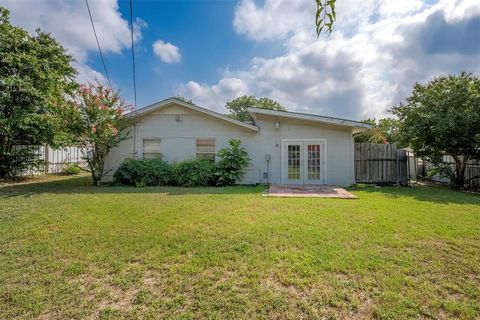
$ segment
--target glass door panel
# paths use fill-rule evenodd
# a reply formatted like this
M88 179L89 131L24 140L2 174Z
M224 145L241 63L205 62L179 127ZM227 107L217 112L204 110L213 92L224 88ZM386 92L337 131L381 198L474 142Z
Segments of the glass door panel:
M288 167L287 176L288 180L300 180L302 179L301 174L301 145L299 144L289 144L287 147L287 161Z
M324 142L320 140L306 140L285 141L283 145L282 166L282 183L291 184L325 184L324 164L325 150Z
M321 178L321 144L307 144L306 152L307 164L306 170L307 170L306 176L307 180L314 181L319 181Z

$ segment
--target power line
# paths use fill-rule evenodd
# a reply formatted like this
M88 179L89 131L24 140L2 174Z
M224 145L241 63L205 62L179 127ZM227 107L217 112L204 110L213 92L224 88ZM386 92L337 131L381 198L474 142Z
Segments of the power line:
M102 52L97 35L93 20L91 12L89 5L88 0L85 0L91 22L92 27L95 37L101 59L105 72L110 88L112 88L111 82L110 79L105 62Z
M134 98L134 107L136 110L137 106L137 101L136 82L136 70L135 63L134 44L134 38L133 31L134 33L133 27L134 29L133 20L133 9L132 0L130 0L130 14L131 34L131 48L132 58L133 78Z

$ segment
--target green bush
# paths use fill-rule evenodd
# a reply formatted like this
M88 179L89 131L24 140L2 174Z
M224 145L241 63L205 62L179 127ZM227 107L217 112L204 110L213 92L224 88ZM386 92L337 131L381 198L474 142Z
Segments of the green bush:
M215 185L215 172L216 170L215 165L213 162L206 160L198 160L195 159L191 160L186 160L174 165L173 172L174 180L176 185L189 187L196 186L202 186Z
M217 164L211 161L199 159L186 160L176 164L169 164L160 158L139 160L137 159L126 159L114 174L114 182L126 185L140 186L174 185L187 187L217 185L233 185L242 180L245 174L245 169L249 165L250 159L244 148L240 146L241 141L237 139L229 140L230 148L221 149L218 154L219 160Z
M145 186L168 185L172 183L172 166L167 163L160 158L154 159L145 159L141 160L135 159L126 159L117 170L114 174L114 182L126 185Z
M242 180L245 174L245 170L248 166L250 162L250 159L246 151L241 145L241 141L238 139L231 139L229 142L230 148L221 149L218 153L219 160L216 166L216 183L223 186L228 185L233 185L237 183Z
M66 167L62 170L62 174L67 175L75 175L80 173L81 171L81 169L79 165L75 163L76 164L72 164Z
M24 146L16 148L15 147L10 150L2 150L2 146L0 146L0 180L14 180L18 179L23 175L31 171L42 170L46 164L46 161L38 159L38 147L32 146Z

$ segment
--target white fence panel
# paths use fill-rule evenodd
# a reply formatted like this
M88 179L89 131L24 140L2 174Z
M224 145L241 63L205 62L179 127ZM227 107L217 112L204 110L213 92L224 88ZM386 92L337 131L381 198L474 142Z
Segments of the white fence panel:
M59 173L63 171L66 167L75 163L79 165L83 168L86 168L86 162L82 159L85 154L85 150L81 148L77 147L69 147L57 149L54 149L48 146L39 146L35 148L37 148L36 155L37 159L45 161L45 166L40 168L27 170L23 175L37 175L49 173ZM15 148L22 148L20 145Z
M81 148L75 147L68 147L61 149L53 149L47 146L43 146L43 158L47 163L47 164L45 169L46 173L58 173L62 171L66 166L76 163L82 166L84 161L82 158L84 153Z

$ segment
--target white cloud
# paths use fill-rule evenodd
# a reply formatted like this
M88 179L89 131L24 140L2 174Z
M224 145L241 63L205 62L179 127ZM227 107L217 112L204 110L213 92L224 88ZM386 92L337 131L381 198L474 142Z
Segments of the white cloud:
M181 61L181 56L179 48L172 44L167 42L167 43L161 40L158 40L153 43L153 50L154 54L160 58L163 62L168 63L177 63Z
M148 26L147 22L142 19L138 17L137 17L133 23L133 30L134 44L136 44L142 40L142 30L148 28Z
M284 39L290 34L304 27L308 24L311 24L313 20L307 20L303 18L316 10L315 1L267 0L263 7L259 8L253 0L243 0L236 6L235 17L233 22L235 30L240 34L244 34L251 39L259 41L275 39Z
M27 0L0 0L0 5L10 10L12 23L20 26L33 33L37 28L50 33L61 43L76 60L75 64L79 70L79 80L84 81L93 77L102 78L100 73L92 69L88 64L89 53L98 54L97 47L87 9L84 1L73 1L51 0L47 1ZM124 49L130 47L131 43L128 21L122 17L119 11L117 0L96 0L89 3L102 51L106 54L111 53L120 53ZM137 19L134 24L134 41L141 40L141 29L147 26L142 19Z
M291 110L354 118L360 118L384 116L387 109L403 100L411 90L415 82L424 82L439 74L458 73L464 70L480 73L480 44L478 30L480 23L480 9L476 0L440 1L432 5L428 5L419 0L364 0L344 0L337 2L337 21L334 26L335 30L330 37L322 35L317 39L314 24L315 2L311 0L292 1L286 0L267 0L261 7L252 0L243 0L237 5L233 24L237 33L258 42L280 41L284 46L284 53L274 58L254 57L248 69L225 72L223 78L215 85L201 85L201 91L190 90L189 86L182 85L183 93L197 102L199 96L205 104L221 110L230 95L223 95L221 84L223 80L235 78L243 84L242 94L266 95L274 98Z
M248 86L243 80L236 78L228 78L228 77L220 80L218 84L211 86L200 84L194 81L189 81L188 83L180 85L179 91L180 95L188 97L194 97L194 103L202 106L206 106L217 111L222 112L224 111L224 105L219 104L218 102L223 102L231 100L237 97L248 93Z

